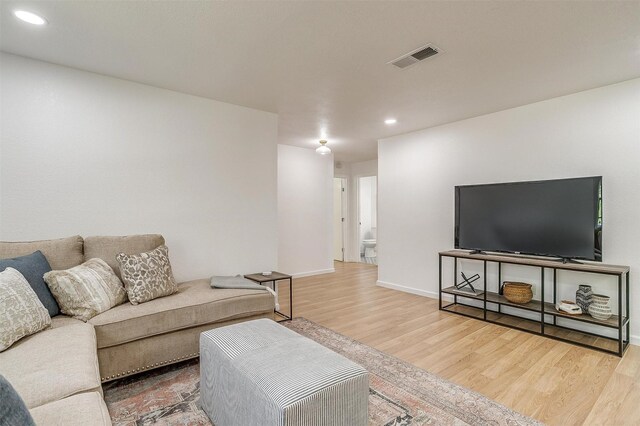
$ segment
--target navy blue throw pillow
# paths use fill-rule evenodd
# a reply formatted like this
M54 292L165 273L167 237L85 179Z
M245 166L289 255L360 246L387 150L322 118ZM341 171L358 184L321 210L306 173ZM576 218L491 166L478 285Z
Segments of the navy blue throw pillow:
M24 402L9 382L0 374L0 425L13 426L36 426Z
M44 273L51 271L51 268L45 256L39 250L31 254L11 259L0 259L0 271L4 271L7 267L11 267L19 271L26 279L36 294L39 299L52 317L60 313L59 307L43 278Z

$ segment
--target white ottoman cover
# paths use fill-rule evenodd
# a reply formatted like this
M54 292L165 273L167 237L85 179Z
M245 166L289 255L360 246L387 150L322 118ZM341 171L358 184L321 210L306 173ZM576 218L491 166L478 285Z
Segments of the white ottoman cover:
M355 363L315 342L296 333L268 319L261 319L218 328L202 333L200 339L201 405L215 426L241 425L245 426L258 425L351 426L366 425L368 421L368 404L369 380L367 371Z

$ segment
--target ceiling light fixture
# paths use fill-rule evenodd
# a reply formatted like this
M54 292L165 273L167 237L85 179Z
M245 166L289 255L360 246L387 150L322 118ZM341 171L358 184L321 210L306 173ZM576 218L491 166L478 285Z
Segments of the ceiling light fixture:
M388 125L392 125L397 123L397 119L393 118L389 118L384 121L384 123Z
M326 140L320 140L319 142L321 146L316 149L316 152L322 155L326 155L331 153L331 149L330 148L326 146L327 142Z
M47 20L44 18L34 13L22 10L17 10L13 12L17 18L25 22L36 25L43 25L47 24Z

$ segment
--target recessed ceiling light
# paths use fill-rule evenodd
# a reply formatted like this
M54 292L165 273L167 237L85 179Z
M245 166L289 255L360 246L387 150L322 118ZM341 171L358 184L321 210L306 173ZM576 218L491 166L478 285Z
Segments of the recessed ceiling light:
M22 10L17 10L13 12L17 18L25 22L36 25L44 25L48 22L46 19L34 13Z
M392 125L397 123L397 119L393 118L389 118L384 121L386 125Z

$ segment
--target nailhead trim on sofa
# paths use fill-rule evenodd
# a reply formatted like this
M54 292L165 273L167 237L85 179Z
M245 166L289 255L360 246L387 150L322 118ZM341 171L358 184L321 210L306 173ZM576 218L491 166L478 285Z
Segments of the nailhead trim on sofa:
M102 377L101 380L103 382L111 380L118 378L122 378L130 375L145 371L149 369L156 368L165 365L170 364L184 360L198 357L200 352L195 352L197 353L190 354L180 357L145 366L142 368L138 368L134 370L124 371L115 375L106 377Z

